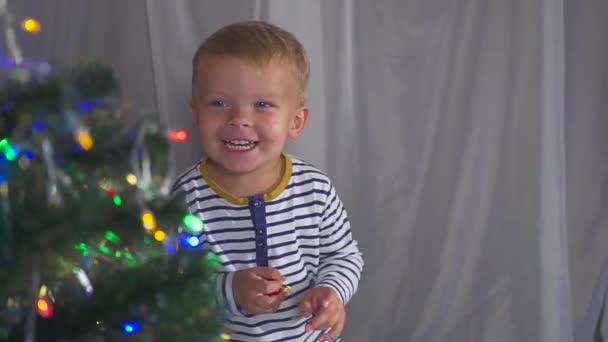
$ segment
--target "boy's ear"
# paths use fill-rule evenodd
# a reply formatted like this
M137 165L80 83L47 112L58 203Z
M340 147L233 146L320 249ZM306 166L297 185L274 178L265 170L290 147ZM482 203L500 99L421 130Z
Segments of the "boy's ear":
M308 122L309 118L309 113L310 111L308 106L302 106L297 110L291 120L288 132L289 137L293 139L297 139L303 132Z

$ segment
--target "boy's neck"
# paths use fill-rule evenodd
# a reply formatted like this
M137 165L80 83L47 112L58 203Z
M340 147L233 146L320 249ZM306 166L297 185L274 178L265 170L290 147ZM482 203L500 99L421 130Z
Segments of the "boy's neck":
M257 170L255 172L247 174L237 174L224 172L220 167L211 160L207 159L206 163L208 175L222 190L235 197L245 198L250 196L269 193L279 185L283 177L285 170L285 162L284 157L282 154L276 162L263 169Z

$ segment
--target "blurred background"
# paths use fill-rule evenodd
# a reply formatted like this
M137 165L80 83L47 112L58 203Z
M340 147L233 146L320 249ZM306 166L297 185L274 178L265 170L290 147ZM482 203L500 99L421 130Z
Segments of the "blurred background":
M155 113L171 128L190 128L189 100L192 55L203 39L222 26L235 21L253 19L268 20L294 33L304 44L312 58L312 78L308 89L313 118L303 137L287 147L291 153L320 167L330 175L349 212L354 234L364 254L366 266L358 292L349 305L345 342L390 341L577 341L608 342L608 19L607 0L397 0L355 1L208 0L146 1L8 0L8 5L16 22L32 16L42 24L39 34L17 33L24 55L67 66L93 56L113 66L121 83L123 100L130 113ZM176 170L184 169L202 157L195 135L174 154ZM6 39L0 39L0 47L6 50Z

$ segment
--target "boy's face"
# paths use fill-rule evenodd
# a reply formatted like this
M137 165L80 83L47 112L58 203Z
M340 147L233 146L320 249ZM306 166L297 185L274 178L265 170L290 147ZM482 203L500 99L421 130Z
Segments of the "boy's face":
M296 138L301 135L308 119L308 108L300 101L300 88L294 73L288 64L272 61L264 67L233 57L213 57L205 57L198 76L198 84L191 107L194 126L198 130L204 150L210 161L225 172L235 175L250 174L273 167L279 159L287 138Z

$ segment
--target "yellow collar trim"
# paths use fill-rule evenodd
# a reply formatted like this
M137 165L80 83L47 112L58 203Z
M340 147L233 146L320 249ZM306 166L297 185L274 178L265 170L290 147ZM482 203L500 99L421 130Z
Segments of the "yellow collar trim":
M233 204L240 205L248 205L248 197L238 197L229 193L223 189L209 176L207 168L207 160L204 160L200 165L200 171L203 178L212 189L225 200ZM285 162L285 169L280 182L277 187L268 193L264 194L264 201L270 201L276 198L284 191L288 184L292 173L292 161L290 156L283 152L281 156L282 156Z

